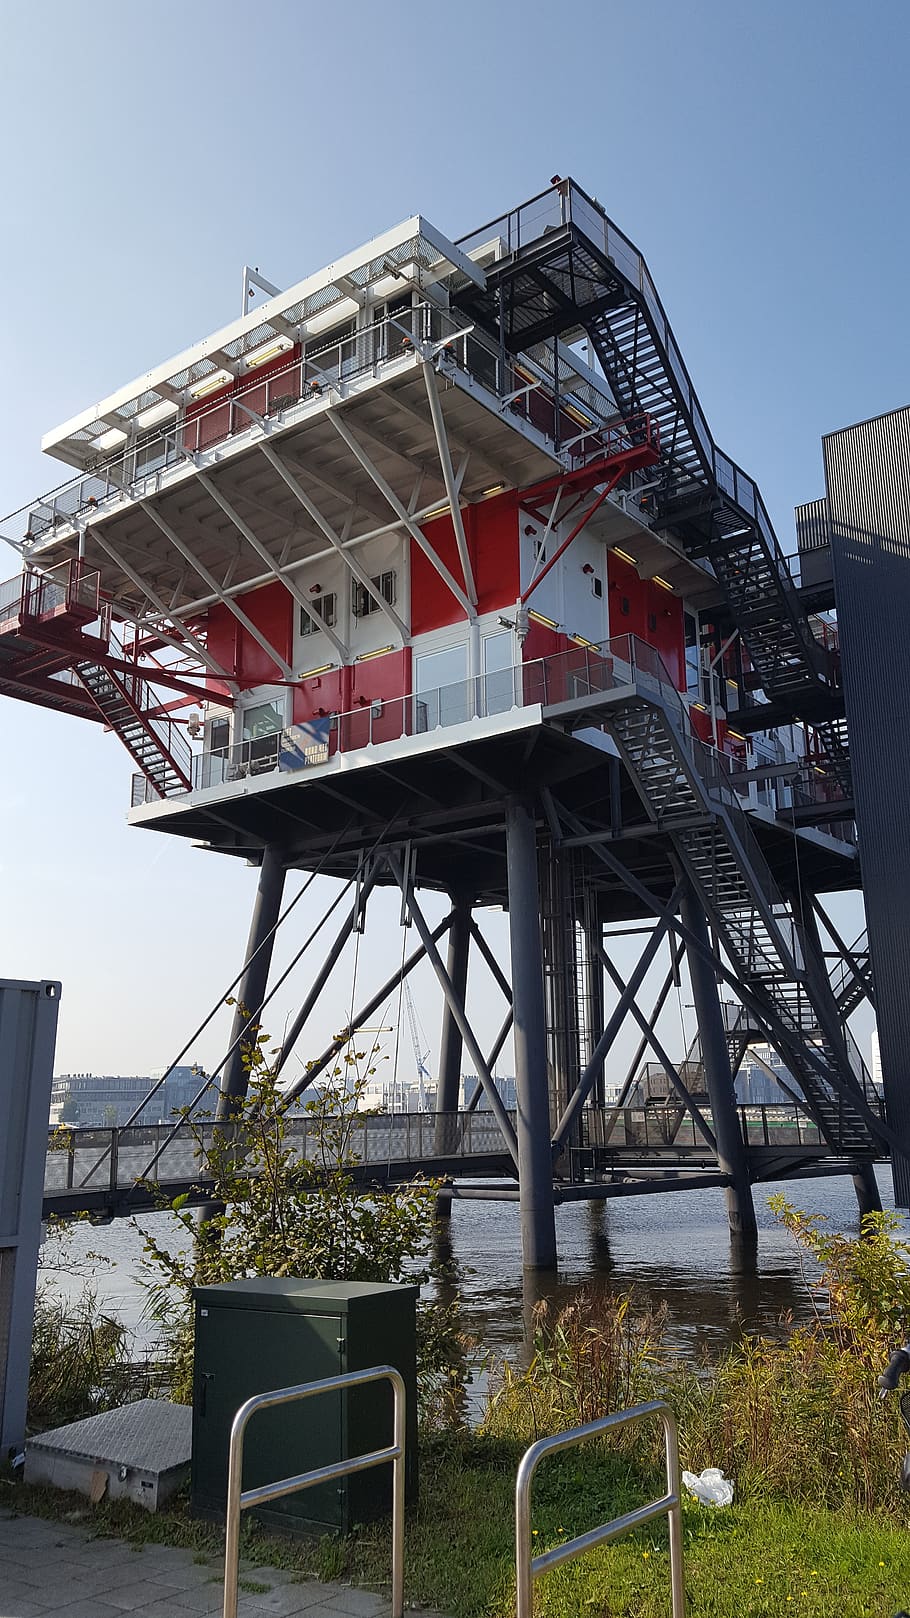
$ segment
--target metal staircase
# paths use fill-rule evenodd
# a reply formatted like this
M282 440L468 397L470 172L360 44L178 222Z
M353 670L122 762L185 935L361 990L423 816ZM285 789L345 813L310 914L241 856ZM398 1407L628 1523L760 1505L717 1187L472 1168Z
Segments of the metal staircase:
M650 496L657 526L672 527L691 555L708 559L725 593L729 610L769 701L768 723L798 717L816 726L833 775L848 799L852 796L846 738L837 722L844 711L832 654L816 640L755 482L716 447L642 253L574 181L567 180L464 240L463 247L499 237L503 255L487 270L484 290L469 286L456 290L456 301L500 336L509 352L519 353L561 334L586 332L622 416L646 412L660 428L659 483ZM745 711L757 723L761 710Z
M831 976L832 990L843 1018L849 1017L864 998L871 998L871 968L867 930L864 928L850 947L850 955L860 970L855 971L850 959L842 959L837 962Z
M137 672L123 674L90 659L75 663L75 672L108 725L117 734L145 778L162 797L192 789L191 754L188 744L173 722L159 718L151 712L155 705L155 699L147 680ZM112 642L112 650L122 653L122 649Z
M862 1106L867 1099L862 1081L854 1072L840 1029L840 1014L826 975L811 956L813 943L801 934L791 908L780 893L732 789L725 782L721 756L706 748L689 732L685 710L668 679L651 694L639 687L603 714L650 818L666 830L679 860L695 886L743 984L758 1007L766 1010L791 1073L801 1088L807 1106L833 1150L871 1155L876 1144Z

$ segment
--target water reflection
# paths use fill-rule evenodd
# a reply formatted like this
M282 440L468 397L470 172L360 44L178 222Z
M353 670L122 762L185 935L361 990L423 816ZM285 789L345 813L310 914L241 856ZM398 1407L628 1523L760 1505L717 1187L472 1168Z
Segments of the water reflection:
M779 1190L800 1207L826 1216L832 1229L858 1232L857 1202L850 1177L756 1187L755 1196L759 1232L758 1253L737 1251L730 1241L722 1192L707 1190L563 1205L557 1212L560 1272L521 1276L519 1214L514 1203L455 1202L448 1237L467 1331L494 1352L522 1359L534 1308L543 1297L558 1306L570 1301L580 1286L612 1292L632 1291L644 1307L667 1307L666 1344L671 1350L687 1354L717 1353L745 1330L779 1336L785 1319L808 1320L814 1312L799 1251L767 1207L767 1196ZM893 1207L890 1171L878 1170L883 1206Z
M807 1321L813 1313L799 1255L788 1233L775 1221L767 1206L767 1195L778 1189L801 1208L826 1215L832 1229L855 1233L858 1227L857 1201L849 1176L754 1188L759 1232L757 1267L743 1269L731 1249L722 1191L712 1189L562 1205L557 1212L560 1272L540 1275L522 1283L518 1206L513 1203L454 1202L451 1221L441 1223L437 1234L438 1254L447 1266L441 1297L461 1299L466 1332L492 1353L521 1358L532 1311L542 1296L557 1304L570 1301L580 1286L635 1293L645 1307L667 1306L666 1346L684 1354L716 1353L744 1329L779 1336L783 1316ZM98 1269L95 1278L100 1302L109 1304L142 1339L152 1334L141 1318L146 1295L138 1281L143 1241L137 1224L121 1220L105 1228L76 1226L70 1239L73 1259L99 1252L114 1263L111 1269ZM889 1169L877 1170L883 1206L894 1207ZM166 1243L167 1214L142 1219ZM78 1290L82 1280L63 1277L64 1290Z

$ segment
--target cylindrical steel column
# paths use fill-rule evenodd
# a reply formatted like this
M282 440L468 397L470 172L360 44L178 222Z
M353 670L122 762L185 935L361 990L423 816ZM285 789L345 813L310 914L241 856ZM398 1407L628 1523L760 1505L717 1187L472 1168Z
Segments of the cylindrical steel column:
M458 1135L456 1118L459 1102L463 1038L449 1002L445 999L441 1028L436 1107L437 1116L433 1148L437 1156L445 1156L456 1149ZM458 1001L464 1006L466 995L471 928L472 902L467 894L452 894L452 920L448 942L447 971ZM439 1200L438 1211L444 1215L451 1210L451 1198Z
M757 1228L748 1167L748 1160L735 1101L734 1083L717 985L710 961L699 949L692 948L687 952L706 1086L710 1102L719 1168L731 1178L725 1194L731 1236L743 1247L754 1247L757 1243ZM709 949L708 929L702 904L690 883L686 881L679 901L682 923L705 950Z
M514 1022L513 1034L516 1075L517 1134L523 1264L528 1269L554 1269L557 1263L543 975L535 821L529 804L513 798L506 807L507 866Z
M269 844L264 850L246 952L246 969L238 987L230 1043L234 1048L224 1067L216 1113L218 1120L230 1117L234 1101L247 1093L248 1069L244 1063L244 1032L257 1023L259 1010L265 997L274 944L274 932L280 913L286 873L284 864L274 848Z

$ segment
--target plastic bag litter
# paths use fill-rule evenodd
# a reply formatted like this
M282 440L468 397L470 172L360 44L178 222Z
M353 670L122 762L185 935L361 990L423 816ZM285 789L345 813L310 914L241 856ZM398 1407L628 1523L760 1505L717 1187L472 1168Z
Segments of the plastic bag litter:
M682 1471L682 1481L687 1491L702 1503L717 1506L727 1506L733 1502L734 1488L732 1481L726 1479L719 1468L707 1468L699 1475L686 1471Z

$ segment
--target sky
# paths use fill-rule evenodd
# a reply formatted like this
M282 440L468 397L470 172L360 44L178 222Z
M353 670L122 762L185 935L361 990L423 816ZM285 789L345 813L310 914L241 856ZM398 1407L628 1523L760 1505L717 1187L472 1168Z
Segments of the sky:
M416 211L455 238L571 173L645 253L718 443L757 478L785 549L793 548L793 505L822 493L821 434L908 402L908 125L906 110L910 9L899 0L760 0L652 0L645 6L578 0L568 9L534 0L465 0L458 6L352 0L335 8L305 0L92 0L0 0L0 234L7 277L0 309L4 386L0 391L0 513L12 512L68 475L39 451L43 432L238 314L244 262L285 287ZM0 976L62 980L57 1071L142 1072L170 1061L223 993L239 966L256 882L250 868L126 824L131 759L102 728L0 697ZM400 950L396 905L381 899L356 964L346 955L312 1037L315 1046L342 1021L352 991L361 999ZM334 891L318 882L297 907L276 963L288 961ZM305 989L309 955L273 1004L276 1035ZM426 972L414 984L428 1045L438 1030L438 1001ZM503 1008L477 978L478 1028L491 1041ZM223 1013L190 1052L208 1064L221 1055ZM837 909L846 926L860 921L857 903ZM498 947L506 936L501 915L488 923Z

